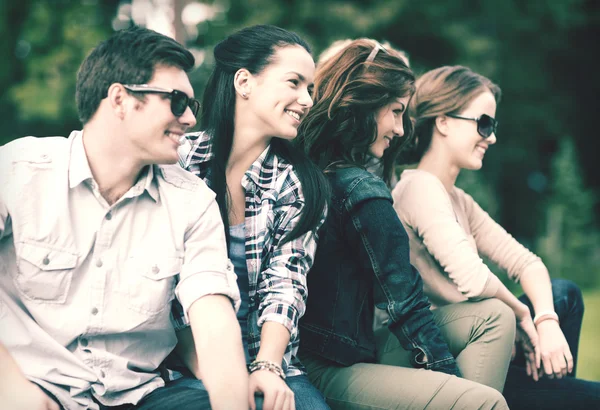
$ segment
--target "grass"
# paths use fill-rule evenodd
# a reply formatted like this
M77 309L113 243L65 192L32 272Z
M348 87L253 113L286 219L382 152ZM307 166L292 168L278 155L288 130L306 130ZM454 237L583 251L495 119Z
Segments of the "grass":
M584 291L584 296L585 310L579 350L577 377L589 380L600 381L600 353L599 349L600 345L600 290Z

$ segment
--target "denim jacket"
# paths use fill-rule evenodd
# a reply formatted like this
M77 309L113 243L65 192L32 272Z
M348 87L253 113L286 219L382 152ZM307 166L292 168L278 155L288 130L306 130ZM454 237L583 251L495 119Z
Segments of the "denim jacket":
M300 348L346 366L361 362L375 362L375 341L373 327L375 306L386 311L389 316L388 327L405 349L412 352L413 366L460 375L456 362L433 319L429 302L423 291L423 283L419 274L410 263L408 237L393 207L391 194L383 181L367 171L356 167L339 169L327 174L332 188L332 201L330 210L322 230L314 264L308 277L309 294L306 313L300 323L303 339Z

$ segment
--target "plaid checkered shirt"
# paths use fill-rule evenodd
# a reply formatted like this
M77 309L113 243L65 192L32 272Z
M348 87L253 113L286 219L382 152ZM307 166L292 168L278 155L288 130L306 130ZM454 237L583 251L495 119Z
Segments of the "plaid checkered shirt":
M245 228L246 234L245 249L249 283L248 348L251 361L255 360L260 348L260 332L262 324L268 321L279 323L287 328L290 333L290 340L284 354L282 366L287 376L304 374L304 368L296 357L299 344L298 322L304 313L307 294L306 275L313 263L318 239L316 233L325 221L325 213L317 228L289 242L282 244L285 235L295 227L299 220L304 204L302 187L292 165L276 155L267 147L246 172L241 182L245 192ZM186 169L200 177L211 187L210 164L212 157L210 138L205 132L186 134L187 139L180 149L180 164ZM180 329L189 325L178 303L174 301L173 318L176 327Z

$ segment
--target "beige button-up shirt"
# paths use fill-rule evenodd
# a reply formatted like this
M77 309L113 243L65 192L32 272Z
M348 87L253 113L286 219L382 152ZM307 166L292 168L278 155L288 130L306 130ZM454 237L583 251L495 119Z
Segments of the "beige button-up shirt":
M226 294L237 305L240 299L236 279L228 261L223 227L214 193L198 178L175 165L148 167L135 185L117 202L111 206L101 196L88 164L81 133L76 131L68 138L22 138L0 148L0 338L27 377L52 392L66 409L98 408L96 401L108 406L137 402L153 390L164 385L156 369L177 343L170 315L170 305L175 293L186 312L194 301L207 294Z

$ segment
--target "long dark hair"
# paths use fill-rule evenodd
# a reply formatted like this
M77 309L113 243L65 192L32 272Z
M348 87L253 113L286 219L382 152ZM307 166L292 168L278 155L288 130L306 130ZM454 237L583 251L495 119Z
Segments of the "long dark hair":
M216 193L217 200L226 230L227 239L229 243L229 224L228 219L230 200L226 180L226 167L231 151L233 142L236 93L234 87L234 74L243 67L253 74L260 74L273 60L273 56L277 48L289 46L300 46L310 53L310 46L296 34L272 25L258 25L243 29L231 35L216 45L214 51L215 67L208 81L203 97L203 105L201 121L201 128L212 136L212 148L214 156L211 162L211 187ZM328 185L321 172L304 153L288 141L278 138L272 138L270 145L272 152L292 164L302 186L305 203L299 222L284 238L284 243L297 238L316 227L322 217L328 198L324 191Z
M297 141L322 170L343 166L357 166L365 168L370 160L369 148L377 136L377 128L376 115L378 110L398 98L410 96L414 93L415 76L404 60L395 53L389 53L373 40L367 39L359 39L353 41L341 51L318 68L315 79L314 105L300 126ZM398 155L412 135L412 124L406 111L403 115L404 131L404 138L395 138L381 159L383 166L383 178L388 184L392 176ZM370 58L372 52L377 53Z

